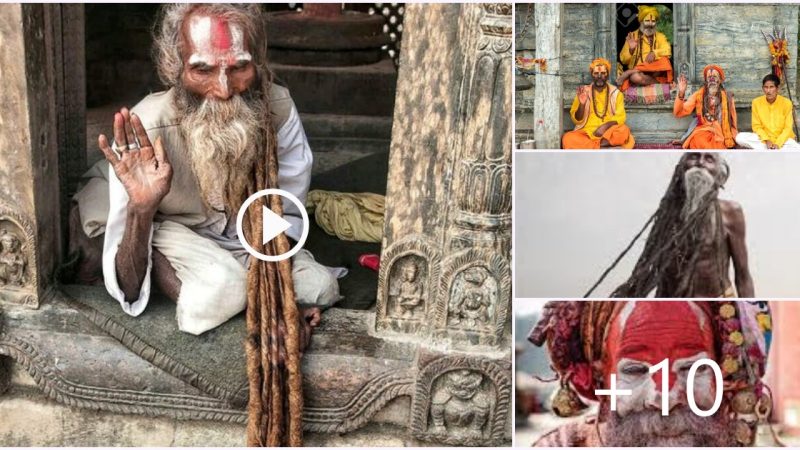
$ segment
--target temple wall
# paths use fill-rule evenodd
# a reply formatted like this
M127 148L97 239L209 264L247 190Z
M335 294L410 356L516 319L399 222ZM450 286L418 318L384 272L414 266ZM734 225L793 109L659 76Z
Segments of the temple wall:
M770 60L767 47L760 31L771 31L773 26L786 27L790 57L789 78L794 89L796 83L798 19L798 4L792 4L726 4L699 4L693 4L694 42L695 70L695 79L701 80L703 66L714 63L721 65L726 73L727 80L726 85L741 98L754 96L760 92L760 81L770 70ZM563 42L562 79L565 85L565 94L571 97L575 87L589 82L588 65L599 51L596 47L597 14L598 4L563 4L565 33ZM674 61L676 75L679 69L679 62Z
M770 70L770 58L767 46L760 31L770 32L776 25L781 31L785 25L789 46L790 64L788 75L794 91L796 85L798 17L798 4L760 4L756 7L746 4L696 4L694 10L696 61L696 80L702 80L702 68L708 64L719 64L726 72L726 87L734 92L740 98L749 97L748 93L760 95L761 80Z
M573 96L575 90L573 86L590 83L590 79L588 71L588 66L595 57L595 35L597 11L598 5L594 4L563 4L563 17L564 23L562 27L564 35L562 46L563 54L561 69L562 78L565 88L565 95Z

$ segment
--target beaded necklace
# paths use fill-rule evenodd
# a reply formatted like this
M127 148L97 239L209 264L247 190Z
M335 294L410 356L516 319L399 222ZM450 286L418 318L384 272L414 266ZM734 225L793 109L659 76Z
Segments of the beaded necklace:
M651 52L654 51L654 42L655 34L650 37L646 37L642 31L638 30L639 35L637 48L635 52L635 56L633 60L635 65L638 61L644 62L643 47L643 40L647 38L647 43L649 44Z
M608 110L608 104L609 102L608 95L606 95L606 102L605 107L601 115L598 111L596 96L597 97L593 92L592 99L592 104L595 115L601 119L605 118L606 115ZM608 89L607 84L604 88L607 93ZM594 87L591 88L594 89Z

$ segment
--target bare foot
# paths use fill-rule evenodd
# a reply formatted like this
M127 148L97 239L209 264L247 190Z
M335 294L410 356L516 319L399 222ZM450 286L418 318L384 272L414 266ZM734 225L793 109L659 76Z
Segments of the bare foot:
M300 349L301 355L311 343L311 338L313 331L319 324L321 320L321 310L317 307L312 307L308 308L300 308L300 318L301 322L300 327Z
M616 81L617 86L621 86L624 82L630 75L631 74L631 70L625 70L620 76L616 78L615 83Z

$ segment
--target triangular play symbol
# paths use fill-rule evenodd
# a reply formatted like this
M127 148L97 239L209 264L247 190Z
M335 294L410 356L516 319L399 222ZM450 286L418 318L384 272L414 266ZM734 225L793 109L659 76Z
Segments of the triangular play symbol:
M281 217L273 212L271 209L262 206L263 225L262 240L262 244L265 244L273 239L285 231L289 229L292 225Z

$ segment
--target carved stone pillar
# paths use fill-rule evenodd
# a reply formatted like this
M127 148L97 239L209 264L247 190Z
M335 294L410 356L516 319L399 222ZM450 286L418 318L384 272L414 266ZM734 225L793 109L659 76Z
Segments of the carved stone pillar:
M534 100L534 134L536 149L557 149L561 147L561 136L563 129L563 85L561 77L552 75L561 73L561 56L563 4L558 3L537 3L535 11L536 37L537 48L535 57L547 59L547 74L536 74L536 92Z
M676 80L681 72L685 72L687 78L689 83L694 83L698 75L696 72L694 38L694 5L690 3L675 3L673 12L674 28L673 59Z
M447 241L436 305L436 336L464 342L497 345L506 341L511 294L510 262L511 228L512 131L510 127L512 58L511 53L512 31L511 8L506 4L484 4L485 13L480 22L480 35L474 51L468 58L470 66L465 101L461 106L463 118L461 129L455 137L452 192L446 216Z
M23 4L5 4L0 7L0 77L0 96L3 100L3 106L0 110L0 159L3 163L0 167L0 301L24 305L36 308L51 290L51 279L61 253L59 210L59 185L58 136L56 128L55 100L52 52L52 11L47 5Z
M594 5L596 9L596 22L595 57L602 57L612 62L612 67L617 58L616 52L615 31L615 3L599 3Z
M385 224L375 331L387 338L398 337L419 343L414 393L412 397L411 432L420 439L452 445L497 445L510 439L510 316L511 279L510 261L512 132L511 128L512 4L414 4L407 7L396 102L387 191Z

